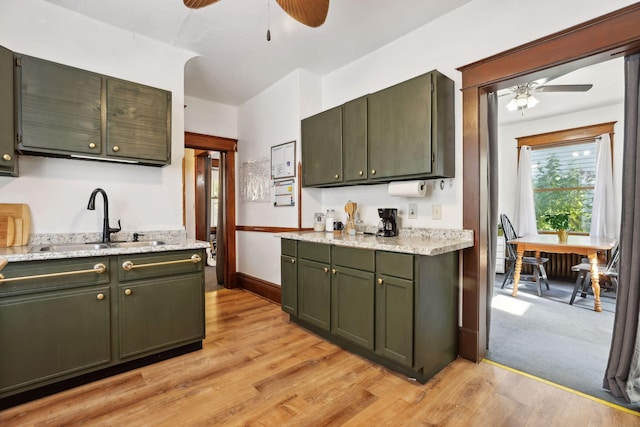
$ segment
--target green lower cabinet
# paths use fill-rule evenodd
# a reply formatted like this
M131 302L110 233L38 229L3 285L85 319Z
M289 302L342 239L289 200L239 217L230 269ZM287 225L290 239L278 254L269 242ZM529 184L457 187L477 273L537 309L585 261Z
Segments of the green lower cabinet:
M375 322L376 334L375 353L408 367L413 367L414 315L414 285L413 281L390 276L378 275L376 287L376 318Z
M110 327L111 298L108 286L95 286L56 292L43 292L24 296L4 298L0 300L0 397L12 394L13 390L21 391L29 388L46 384L108 364L111 360Z
M203 282L201 273L125 283L118 286L119 318L119 354L121 359L152 353L184 343L191 342L204 338L204 329Z
M370 350L374 350L374 300L375 294L374 273L343 267L336 267L332 270L331 291L331 332L353 343Z
M281 255L281 304L283 311L297 316L297 266L295 257L287 255Z
M330 331L331 309L331 276L329 273L329 265L324 263L303 259L298 259L298 317L326 331Z

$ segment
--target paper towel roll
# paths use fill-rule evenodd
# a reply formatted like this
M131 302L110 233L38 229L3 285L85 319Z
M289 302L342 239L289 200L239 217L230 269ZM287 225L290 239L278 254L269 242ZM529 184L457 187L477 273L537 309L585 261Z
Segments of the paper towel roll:
M418 181L409 181L393 182L389 183L388 190L388 194L392 196L417 197L424 197L426 194L426 184L424 180Z

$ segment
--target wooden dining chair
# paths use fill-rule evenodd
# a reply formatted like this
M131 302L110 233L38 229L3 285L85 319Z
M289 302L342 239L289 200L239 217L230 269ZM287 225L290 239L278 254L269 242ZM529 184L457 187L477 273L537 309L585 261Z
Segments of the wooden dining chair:
M522 261L522 265L533 265L533 279L536 283L538 296L542 296L541 282L544 281L544 282L548 291L550 289L544 264L548 262L548 258L543 257L539 258L528 256L523 256ZM506 254L505 261L511 265L506 273L501 288L502 290L509 281L513 282L513 277L515 269L515 265L517 254L516 245L512 244L506 243ZM518 237L512 224L506 214L501 214L500 218L506 241L508 241L519 238Z
M591 266L587 258L583 258L581 263L576 265L572 266L571 270L578 273L576 281L569 303L571 305L573 304L578 293L583 299L590 293L591 283ZM619 249L617 245L612 249L610 261L605 265L603 264L598 264L598 272L601 279L605 278L617 294L618 280Z

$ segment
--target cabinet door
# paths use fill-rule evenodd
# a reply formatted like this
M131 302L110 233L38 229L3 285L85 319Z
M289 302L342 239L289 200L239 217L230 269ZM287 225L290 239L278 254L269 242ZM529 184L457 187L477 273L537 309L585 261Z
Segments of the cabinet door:
M281 304L283 311L290 313L290 314L297 315L297 269L296 258L288 255L281 255Z
M97 74L35 58L24 56L19 59L20 99L19 118L22 128L19 149L29 151L67 154L78 153L101 155L101 77Z
M404 176L417 176L430 173L432 166L431 127L431 75L425 74L368 96L368 153L369 179L374 180L384 180L390 178Z
M191 275L176 276L129 282L118 286L118 297L120 313L119 320L119 353L121 358L140 356L204 339L204 283L202 274L189 274Z
M331 278L329 272L329 265L304 259L298 259L298 317L325 330L330 331Z
M375 291L374 278L374 273L342 267L335 266L332 270L331 288L331 330L333 334L340 336L358 345L370 350L374 350L374 313L375 309L374 300Z
M301 146L302 154L303 186L322 186L333 185L342 183L342 107L339 106L302 120L301 127Z
M375 322L376 332L376 353L409 367L413 366L413 343L414 323L413 319L414 307L414 286L413 281L390 276L378 275L376 286L376 318Z
M343 138L343 172L345 182L354 182L366 180L368 176L367 169L367 97L362 97L344 104L342 112L343 116L343 126L342 130Z
M26 389L46 384L62 377L110 362L110 299L108 287L90 287L58 292L44 292L23 297L11 298L0 298L0 341L2 348L0 352L0 396L13 390Z
M111 79L107 79L107 156L145 160L166 164L170 163L170 116L171 94L166 91L133 83Z
M14 142L15 135L14 120L14 68L13 53L5 48L0 47L0 175L18 176L18 160L15 153Z

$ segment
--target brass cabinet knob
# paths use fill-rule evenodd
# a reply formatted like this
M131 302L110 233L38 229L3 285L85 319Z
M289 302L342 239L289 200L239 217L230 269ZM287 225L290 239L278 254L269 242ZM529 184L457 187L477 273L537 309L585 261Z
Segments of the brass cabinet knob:
M337 273L336 269L332 269L331 271L333 272L331 273L335 275Z
M124 294L128 296L132 294L132 290L130 289L125 289Z
M105 296L103 293L99 293L97 296L97 299L100 300L104 300Z
M96 144L92 142L90 143L89 143L88 147L92 149L95 148L96 148Z
M297 259L293 258L289 261L293 264L295 264L296 260Z
M120 150L119 145L118 147L117 145L112 148L112 149L114 152L118 152Z
M9 154L5 154L2 156L3 160L8 161L10 161L12 158L13 157Z
M335 179L339 179L339 174L335 174L334 177Z
M382 278L378 278L377 281L378 284L381 285L384 283L384 282Z
M374 169L372 169L371 172L372 175L375 175L376 174L376 170Z
M327 273L329 272L329 268L328 267L324 267L324 272Z
M358 176L363 176L364 173L361 169L358 174L360 175Z

